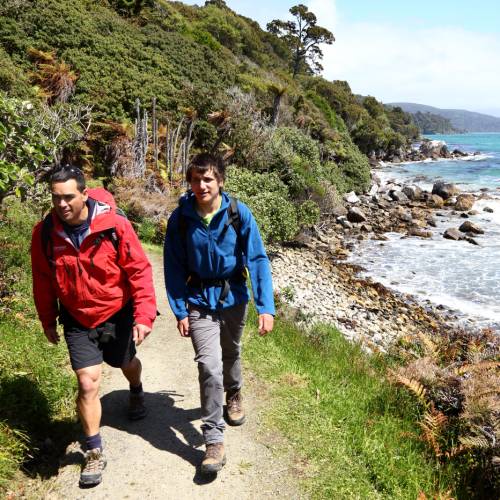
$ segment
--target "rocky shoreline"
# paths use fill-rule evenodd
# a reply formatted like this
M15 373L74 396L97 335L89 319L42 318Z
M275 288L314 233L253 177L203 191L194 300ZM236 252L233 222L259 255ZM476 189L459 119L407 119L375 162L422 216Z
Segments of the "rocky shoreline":
M442 233L442 237L478 245L478 236L486 231L467 219L478 212L471 209L477 199L488 197L487 193L480 194L462 193L455 185L438 182L433 185L432 191L426 191L414 185L403 185L392 181L383 185L374 170L372 174L372 186L366 194L358 196L353 193L346 194L343 204L333 208L324 223L307 234L303 234L293 246L274 247L270 249L274 284L282 300L298 312L295 319L305 325L321 322L334 325L350 340L361 343L368 351L387 351L398 339L457 327L457 313L438 305L422 307L411 295L395 293L377 282L359 277L360 268L345 262L350 252L360 240L372 239L382 241L387 239L384 233L397 232L406 237L431 238L436 227L436 217L462 221L458 227L450 227ZM493 210L485 206L485 211Z

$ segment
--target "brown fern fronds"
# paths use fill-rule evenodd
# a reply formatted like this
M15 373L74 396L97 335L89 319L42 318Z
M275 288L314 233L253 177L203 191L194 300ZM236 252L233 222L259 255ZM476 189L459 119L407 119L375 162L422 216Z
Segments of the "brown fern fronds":
M424 415L423 420L419 423L423 431L424 439L432 448L436 457L441 457L443 454L439 442L442 432L448 421L447 417L441 412L432 407L431 409L426 411Z
M461 445L467 449L486 449L490 447L489 441L483 436L470 435L468 436L462 436L459 438Z
M455 369L455 371L458 375L462 375L466 373L480 373L488 371L494 369L500 368L500 361L491 361L485 360L487 361L482 361L478 363L471 363L465 364Z
M426 356L428 356L435 360L439 359L439 349L438 345L434 342L426 335L420 332L418 336L424 349Z
M400 374L395 374L395 379L397 383L405 387L413 393L420 401L420 402L426 406L428 405L427 397L427 390L419 381L415 379L411 379Z

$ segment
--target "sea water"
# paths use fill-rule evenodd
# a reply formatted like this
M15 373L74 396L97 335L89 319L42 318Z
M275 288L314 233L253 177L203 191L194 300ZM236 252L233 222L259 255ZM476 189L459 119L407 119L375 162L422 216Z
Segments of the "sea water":
M440 305L459 313L460 321L500 331L500 134L470 134L458 135L433 135L428 138L446 141L450 150L457 148L465 152L481 152L464 160L442 160L406 163L383 167L378 173L384 182L394 179L409 184L416 184L429 190L437 179L456 184L464 191L472 192L484 196L472 207L480 213L464 219L445 210L435 217L438 227L432 228L433 236L427 240L390 233L386 242L365 240L353 252L350 260L366 269L364 274L397 291L414 295L418 300ZM443 234L447 228L458 228L465 220L469 220L480 225L485 231L484 235L473 236L480 246L475 246L465 241L455 241L444 239ZM493 214L483 210L487 207L493 209Z

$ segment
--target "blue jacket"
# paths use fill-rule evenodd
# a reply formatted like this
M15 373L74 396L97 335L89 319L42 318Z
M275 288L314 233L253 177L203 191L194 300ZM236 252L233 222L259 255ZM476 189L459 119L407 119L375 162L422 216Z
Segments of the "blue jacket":
M230 288L228 295L222 304L218 303L221 292L221 286L208 286L203 289L189 286L186 282L191 273L196 273L202 280L219 279L227 279L246 266L249 271L256 308L259 314L267 313L275 315L271 272L268 258L255 220L249 208L238 200L238 209L240 220L240 247L234 227L230 225L224 230L228 216L227 209L231 201L227 193L222 193L222 205L207 227L195 210L195 196L191 193L181 199L180 204L172 213L168 223L164 249L164 264L165 280L169 303L177 319L181 320L187 316L187 303L213 311L248 302L249 292L244 280L229 280ZM179 216L181 212L185 219L186 234L184 243L179 228Z

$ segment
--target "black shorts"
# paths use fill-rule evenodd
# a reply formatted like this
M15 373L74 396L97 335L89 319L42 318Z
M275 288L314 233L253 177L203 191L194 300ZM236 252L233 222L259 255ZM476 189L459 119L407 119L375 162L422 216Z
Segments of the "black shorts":
M105 343L101 342L100 338L96 332L103 323L94 329L87 328L76 321L62 306L59 321L63 326L65 339L69 350L70 360L73 370L99 365L104 361L112 367L121 367L128 364L134 357L136 353L135 343L132 337L132 332L134 320L131 300L128 304L105 322L115 325L116 337Z

